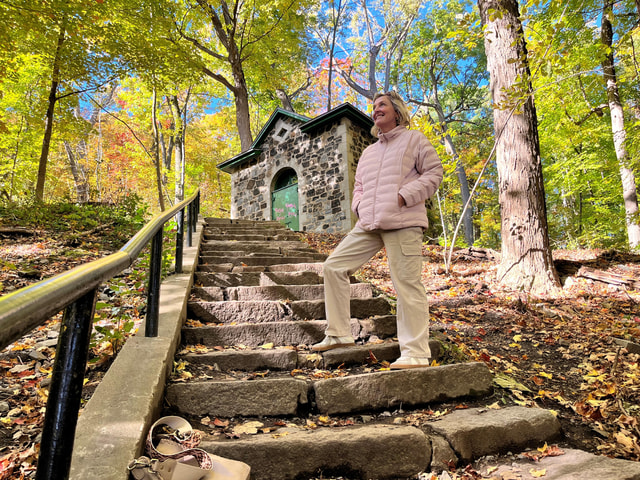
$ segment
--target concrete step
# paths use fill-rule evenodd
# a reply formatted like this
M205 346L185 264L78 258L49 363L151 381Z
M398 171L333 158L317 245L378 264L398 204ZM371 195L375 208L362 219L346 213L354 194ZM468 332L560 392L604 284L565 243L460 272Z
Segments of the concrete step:
M183 414L215 416L219 417L299 415L310 410L325 415L329 415L383 410L404 407L425 405L469 397L478 397L492 393L492 375L483 363L472 362L452 365L395 371L382 371L331 378L315 381L307 379L293 378L289 375L278 378L267 378L248 381L225 380L221 381L197 381L185 383L172 383L167 386L166 400L172 408ZM310 398L314 398L314 404L310 405Z
M269 432L252 435L242 434L239 439L222 441L213 436L206 436L201 445L206 451L248 463L252 469L252 478L256 480L285 480L315 478L350 478L381 479L416 478L421 472L448 470L450 465L462 465L467 451L481 452L485 446L490 445L494 453L521 450L528 447L538 447L557 438L560 432L559 422L550 411L534 408L511 407L498 410L484 409L456 410L421 427L365 422L364 417L355 418L352 426L321 426L312 430L290 422ZM614 478L629 479L638 477L611 474L616 470L598 468L593 471L606 474L589 475L590 468L573 467L582 475L570 476L553 476L554 479ZM628 467L637 473L640 469L636 463L598 457L600 464L618 462L617 468ZM505 466L505 475L499 475L494 478L518 478ZM469 420L471 424L466 435L459 434ZM523 473L530 471L533 463L522 466ZM554 457L543 461L558 461L564 457ZM590 461L590 467L599 462Z
M224 234L229 233L245 235L246 234L253 234L258 232L263 234L272 235L283 233L292 233L292 231L283 226L262 226L258 225L254 226L242 226L238 225L224 226L215 226L209 225L205 227L205 233L216 234Z
M317 478L384 479L413 478L428 467L431 461L428 437L417 428L409 426L363 425L355 427L321 428L313 431L291 428L279 430L277 435L257 435L227 442L205 438L200 446L211 453L245 462L251 466L251 479L256 480L285 480Z
M310 345L323 339L326 326L326 321L302 321L294 322L286 321L278 322L232 325L195 327L183 327L182 332L182 339L184 344L199 344L209 346L227 346L240 345L255 347L269 343L276 346L293 345Z
M299 272L303 271L308 272L314 272L321 276L323 271L323 264L318 262L314 262L312 263L298 263L255 266L239 266L232 263L224 263L213 265L199 266L199 271L203 272L218 273L240 273L263 272ZM352 283L356 283L352 276Z
M292 232L284 232L271 235L269 234L254 233L248 234L235 234L231 233L221 234L209 234L205 231L203 235L204 241L288 241L299 240L299 236Z
M192 290L192 295L203 301L243 301L280 300L284 301L309 300L324 299L324 286L316 284L314 285L275 285L269 286L247 287L242 286L236 287L194 287ZM371 298L373 295L373 290L371 284L365 283L356 283L350 285L351 289L350 297L355 298Z
M275 301L271 300L255 301L188 301L188 317L197 319L206 323L238 324L289 321L297 321L311 319L325 319L325 301L321 300ZM351 317L356 318L366 318L376 315L391 313L391 306L384 297L374 297L372 298L351 298L350 302L351 308Z
M224 346L241 345L255 347L270 343L276 346L289 346L311 345L320 341L324 338L324 332L326 328L326 320L311 320L309 321L291 321L260 323L248 323L237 325L223 325L196 327L183 327L182 332L183 344L212 346ZM366 340L373 336L383 339L392 337L396 335L396 319L392 314L385 316L378 316L365 319L351 319L351 331L355 339Z
M229 287L248 286L292 285L323 284L323 279L316 271L299 271L295 270L287 271L266 271L262 270L255 272L247 272L243 271L238 273L228 272L210 272L202 271L196 272L196 285L209 286Z
M316 251L307 246L307 244L299 240L292 241L264 242L252 241L248 242L236 241L216 241L202 242L201 247L201 252L217 251L220 252L238 250L250 252L283 253L290 250L297 251L305 251L314 252Z
M304 263L310 263L324 260L327 255L319 254L313 254L315 255L295 256L271 255L255 255L247 256L243 255L239 256L227 255L200 255L200 265L205 265L228 264L246 266L265 266L279 264Z
M192 365L208 365L215 366L215 371L255 371L259 370L290 371L297 369L312 368L328 369L375 364L385 361L390 363L396 360L400 354L398 343L394 341L357 345L353 347L336 349L321 353L300 351L292 347L266 348L257 348L238 350L231 349L225 350L210 350L205 353L188 353L178 357ZM431 338L430 343L432 358L436 359L440 358L442 349L439 341Z
M283 224L277 221L269 220L262 220L258 221L254 220L236 219L223 218L211 217L205 217L204 220L205 224L205 228L211 226L244 226L265 227L278 227L285 228Z

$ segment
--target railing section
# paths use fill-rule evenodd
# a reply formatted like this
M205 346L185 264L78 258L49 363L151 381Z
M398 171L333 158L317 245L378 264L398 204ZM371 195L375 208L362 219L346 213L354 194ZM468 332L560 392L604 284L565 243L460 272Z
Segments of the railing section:
M187 222L188 246L192 246L192 234L196 229L201 194L197 191L190 197L167 211L157 215L148 223L118 252L24 288L0 298L0 350L43 323L57 313L64 310L60 331L44 423L36 476L36 480L60 480L68 478L84 377L87 361L98 287L103 283L130 266L139 255L143 248L151 241L151 257L148 283L147 312L145 326L145 337L157 336L161 271L163 227L168 220L176 216L178 225L176 243L175 273L182 273L185 208L188 209Z

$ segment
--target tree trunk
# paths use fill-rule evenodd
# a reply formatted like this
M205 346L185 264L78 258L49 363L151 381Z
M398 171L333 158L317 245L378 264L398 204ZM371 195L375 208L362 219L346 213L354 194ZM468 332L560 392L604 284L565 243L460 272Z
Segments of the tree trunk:
M64 144L75 185L77 202L81 204L89 202L89 188L84 169L77 161L76 156L73 149L68 141L63 141Z
M185 127L183 115L176 95L171 95L169 98L174 124L174 132L173 136L175 148L175 185L174 194L175 204L184 200L185 161ZM185 111L186 109L186 101L185 103Z
M327 91L327 111L331 110L332 102L332 86L333 66L336 38L343 6L342 5L342 0L339 0L337 6L333 2L332 7L333 15L333 22L332 35L329 56Z
M59 83L59 79L61 56L62 49L65 39L66 29L64 20L59 31L56 49L54 56L47 110L45 118L45 128L39 164L35 194L35 201L42 203L44 198L44 188L46 180L46 171L53 127L54 113L55 105L57 101L57 94Z
M165 211L162 177L162 170L159 151L159 136L157 120L157 99L156 90L154 86L152 97L152 120L154 136L153 151L153 160L156 176L156 181L158 192L158 197L159 207L161 211Z
M219 5L223 13L224 25L217 12L211 4L204 0L197 0L197 2L211 21L219 40L228 53L225 59L229 64L233 80L233 85L222 75L203 67L203 72L208 76L224 85L233 93L236 112L236 124L241 144L241 150L246 151L251 147L253 140L251 132L248 89L244 72L242 53L235 37L238 32L238 11L242 4L233 4L234 9L230 10L226 0L220 0ZM198 42L191 39L198 48L215 58L222 59L217 54L213 53Z
M499 180L499 199L501 210L502 257L497 274L500 282L507 286L537 294L555 293L560 284L554 265L549 244L541 160L539 150L536 112L532 93L525 41L519 16L517 0L477 0L485 32L485 48L494 108L494 127L496 138L496 157ZM526 80L527 92L517 92L516 98L510 100L508 93L518 80ZM522 94L526 94L525 103L514 104Z
M466 172L464 166L461 162L454 143L449 133L443 109L438 97L434 95L435 99L435 108L441 128L443 141L447 151L455 161L456 167L456 172L460 185L460 191L463 208L470 199L470 191ZM472 246L474 242L473 217L473 209L471 203L468 208L462 212L463 218L463 225L465 237L465 241L468 246ZM436 84L435 75L432 75L434 84L434 90Z
M613 30L611 22L613 1L605 0L602 15L601 38L602 44L608 48L602 63L603 72L606 83L608 102L610 110L613 141L621 177L626 223L629 245L632 249L640 247L640 219L638 215L638 202L634 171L627 149L623 106L620 99L614 62L613 46Z
M236 124L239 134L241 146L241 150L245 151L251 148L253 141L250 124L250 116L248 92L246 81L241 61L238 54L237 62L232 60L232 70L235 86L233 92L236 111Z

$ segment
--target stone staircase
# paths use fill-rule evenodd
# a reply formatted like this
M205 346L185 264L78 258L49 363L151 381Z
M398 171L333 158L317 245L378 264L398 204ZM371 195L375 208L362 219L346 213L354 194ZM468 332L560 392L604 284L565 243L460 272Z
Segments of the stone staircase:
M252 479L309 479L338 477L348 479L416 478L422 472L437 471L487 455L541 445L560 434L560 426L551 411L515 407L498 409L459 409L441 417L432 413L446 402L463 405L466 400L487 397L487 404L492 403L492 375L482 362L455 363L421 369L390 371L387 363L399 357L392 307L385 297L376 295L371 285L351 280L352 333L358 345L317 354L308 347L323 338L325 325L322 274L324 256L307 247L297 235L276 222L257 222L208 218L206 222L195 283L188 305L188 320L182 332L182 345L175 360L177 367L165 393L165 414L181 414L206 435L201 446L212 453L247 462L252 468ZM443 352L441 341L432 337L431 346L433 354Z

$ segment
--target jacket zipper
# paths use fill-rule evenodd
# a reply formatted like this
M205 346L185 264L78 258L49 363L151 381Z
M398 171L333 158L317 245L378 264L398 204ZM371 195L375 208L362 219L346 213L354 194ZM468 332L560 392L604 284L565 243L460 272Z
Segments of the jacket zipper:
M377 192L380 180L380 174L381 168L384 162L385 157L388 144L388 141L385 141L382 145L383 149L381 157L381 160L378 165L378 171L376 176L376 180L374 193L373 197L372 220L372 228L376 228L377 223L376 218L376 204Z

